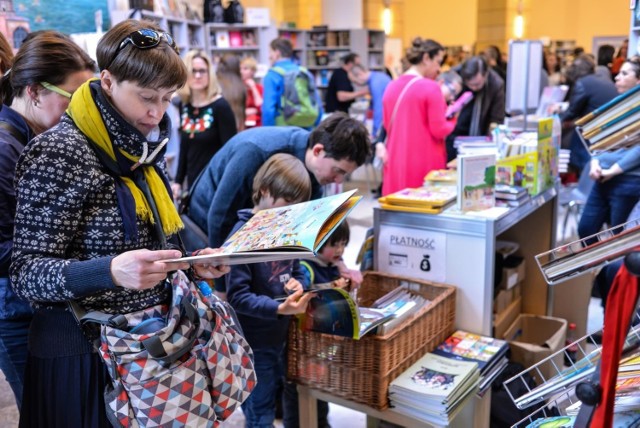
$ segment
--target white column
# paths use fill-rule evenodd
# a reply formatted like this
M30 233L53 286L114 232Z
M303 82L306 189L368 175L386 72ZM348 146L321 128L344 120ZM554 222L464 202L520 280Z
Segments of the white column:
M322 23L329 26L329 28L342 29L358 29L363 28L363 9L361 0L322 0Z

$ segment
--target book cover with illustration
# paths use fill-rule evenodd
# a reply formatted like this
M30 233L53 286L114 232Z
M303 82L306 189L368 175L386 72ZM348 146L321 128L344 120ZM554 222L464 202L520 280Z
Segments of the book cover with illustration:
M312 331L357 339L374 330L381 324L394 317L393 312L386 312L380 309L359 307L346 290L338 288L313 290L314 296L308 304L306 312L298 317L298 325L302 330Z
M460 211L479 211L488 209L495 206L495 197L494 190L496 171L496 156L493 154L479 154L477 155L464 155L458 156L457 207Z
M446 403L462 393L461 389L469 385L470 380L477 379L479 375L477 362L455 360L431 353L427 353L398 377L391 382L389 392L401 395L409 395L414 397L423 396L432 398L441 403Z
M407 188L397 192L378 199L381 208L388 210L414 212L432 214L436 214L441 212L455 201L457 191L455 186L440 186L428 185L418 188Z
M243 40L242 33L239 31L229 31L229 46L233 48L243 47Z
M509 346L506 341L485 336L469 333L459 329L450 336L433 351L434 354L453 359L464 361L472 361L477 363L482 374L489 368L501 357L506 354Z
M229 31L223 30L218 30L215 32L216 42L216 47L219 48L229 48L230 46Z
M316 252L335 229L362 198L355 195L355 190L314 200L287 206L259 211L253 217L222 244L220 252L213 254L190 256L177 259L166 260L163 262L186 262L206 264L223 264L228 265L254 263L301 258L314 258Z

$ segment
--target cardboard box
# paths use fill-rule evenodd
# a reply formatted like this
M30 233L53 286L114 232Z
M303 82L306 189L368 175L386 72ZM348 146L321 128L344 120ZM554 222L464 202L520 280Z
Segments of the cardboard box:
M493 337L497 338L501 338L507 330L516 319L520 313L521 309L521 300L523 300L519 297L512 302L508 305L506 309L494 315L494 330Z
M553 119L539 120L537 143L535 150L517 155L509 156L499 160L496 165L496 182L512 185L526 187L532 196L536 195L554 185L555 178L558 174L558 154L557 139L553 132Z
M526 368L530 367L555 353L565 346L567 323L566 319L528 314L520 314L502 337L509 342L511 351L511 360L520 363ZM550 361L548 361L538 367L544 379L535 379L539 383L558 373ZM563 367L563 354L559 353L553 360L557 367ZM537 371L533 370L534 377L538 377Z
M505 290L503 289L498 292L498 294L494 300L494 305L493 309L494 313L500 313L504 311L513 301L514 297L512 289Z
M503 267L502 274L502 279L499 288L502 289L510 289L514 287L518 284L524 279L525 275L525 265L524 258L520 257L516 257L510 256L505 260L505 264L508 265L510 260L513 260L517 262L516 266Z

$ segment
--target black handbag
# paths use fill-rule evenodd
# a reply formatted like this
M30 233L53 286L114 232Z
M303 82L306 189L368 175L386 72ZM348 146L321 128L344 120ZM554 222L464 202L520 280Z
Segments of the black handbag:
M221 0L204 0L203 10L204 22L211 23L224 23L224 9Z
M240 23L240 24L244 23L244 9L239 0L232 0L228 7L224 9L224 22L231 24Z
M184 229L179 232L179 235L182 240L187 253L209 247L209 243L208 234L199 227L188 215L188 209L190 202L192 193L202 176L206 170L206 166L198 175L194 181L190 186L188 190L182 197L180 201L178 210L182 221L184 225Z

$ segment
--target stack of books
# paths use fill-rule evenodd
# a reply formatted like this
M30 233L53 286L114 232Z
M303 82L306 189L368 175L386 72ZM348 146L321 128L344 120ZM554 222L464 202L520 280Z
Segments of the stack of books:
M389 210L415 212L432 214L436 214L441 212L455 201L457 193L455 186L425 186L420 188L408 188L384 197L378 198L381 208Z
M509 346L506 341L470 333L464 331L458 330L437 347L432 353L448 358L461 361L469 361L477 363L480 371L480 381L478 395L482 396L490 388L492 383L504 369L507 365L508 361L506 354Z
M583 138L589 142L589 151L594 152L604 150L612 150L637 144L640 140L640 86L636 86L576 121Z
M454 169L442 169L438 170L433 170L426 174L424 178L424 186L431 186L446 185L455 186L457 179L457 171Z
M391 383L389 389L390 404L396 411L431 424L448 426L469 398L473 397L479 383L480 373L476 362L458 360L444 357L432 353L428 353L420 359Z
M496 184L494 188L494 192L496 200L496 206L513 207L519 207L531 199L530 195L528 192L527 188L520 186L504 184Z

